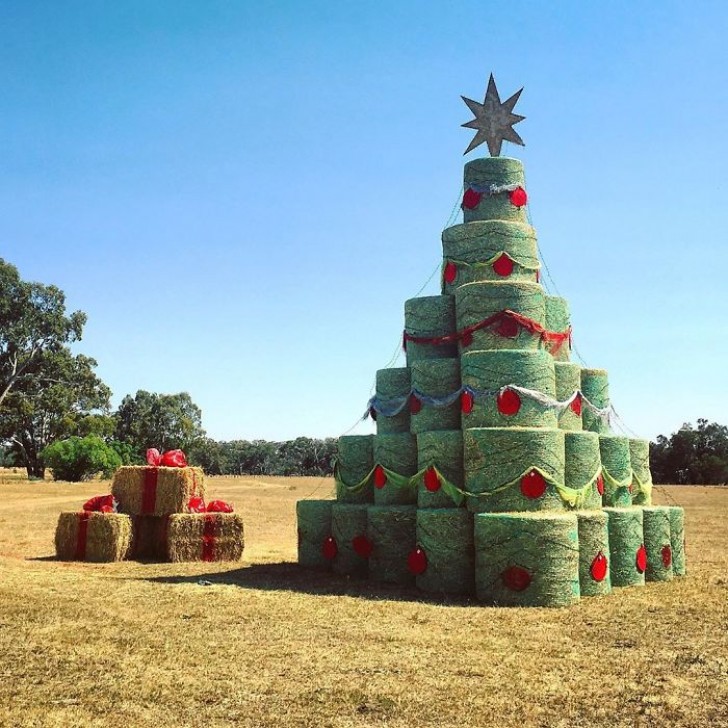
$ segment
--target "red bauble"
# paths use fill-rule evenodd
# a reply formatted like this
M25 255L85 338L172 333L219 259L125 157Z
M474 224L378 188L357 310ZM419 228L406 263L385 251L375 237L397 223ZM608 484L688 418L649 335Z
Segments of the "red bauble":
M466 347L470 346L473 342L473 334L469 331L465 331L461 336L460 340L462 347Z
M412 394L409 399L409 409L410 413L416 415L421 411L422 407L422 403L416 395Z
M467 415L471 413L473 409L474 403L474 398L472 393L468 391L464 391L461 395L461 412Z
M322 554L326 559L331 560L335 558L338 553L338 547L336 542L333 536L328 536L324 541L322 545Z
M521 478L521 484L520 486L522 494L529 499L536 499L540 497L546 492L547 484L543 476L537 470L532 470Z
M513 205L519 208L527 204L527 193L521 186L510 192L510 200Z
M513 591L520 592L528 588L531 582L531 574L524 568L516 566L509 567L501 573L501 578L505 586Z
M374 470L374 486L379 489L383 488L387 481L387 476L382 466L381 465L377 465Z
M472 209L478 206L482 198L482 193L476 191L469 187L465 192L463 197L462 206L465 209Z
M604 480L602 475L600 474L597 478L596 482L596 486L598 494L603 497L604 491Z
M665 568L669 568L672 563L672 551L670 545L664 545L661 551L662 562Z
M514 261L504 253L491 265L493 270L498 276L507 277L511 275L514 268Z
M636 556L636 567L639 573L644 573L646 569L647 565L647 553L644 545L641 545L637 551Z
M606 577L608 569L608 561L604 554L600 551L592 562L590 569L591 576L594 581L601 582Z
M570 405L570 409L578 416L581 416L582 412L582 399L580 395L577 395Z
M518 336L519 330L519 326L516 320L515 320L509 316L503 316L495 332L502 337L507 338L514 338Z
M506 388L500 392L497 397L497 407L500 413L507 416L511 416L517 414L521 406L521 398L514 390Z
M448 284L454 283L457 277L457 267L453 262L448 261L445 266L443 274L444 281Z
M373 546L370 540L365 535L358 535L352 539L352 547L356 554L363 558L368 559L372 552Z
M418 547L408 555L407 564L410 572L416 575L422 574L427 568L427 559L425 551L420 547Z
M434 467L429 467L426 471L424 475L424 485L427 491L432 492L436 492L441 488L441 484L440 479Z

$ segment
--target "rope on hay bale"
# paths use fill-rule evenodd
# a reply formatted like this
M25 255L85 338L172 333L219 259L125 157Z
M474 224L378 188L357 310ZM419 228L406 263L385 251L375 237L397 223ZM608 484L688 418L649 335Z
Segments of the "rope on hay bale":
M446 295L411 298L405 302L405 333L420 337L437 337L450 335L455 333L455 302L453 296ZM457 344L453 343L435 344L406 341L406 360L408 367L415 361L425 359L457 357Z
M673 557L671 543L670 513L667 507L647 506L643 509L643 522L644 544L647 554L647 566L645 574L645 581L670 581L673 577Z
M450 359L429 359L412 362L412 388L426 397L444 397L460 389L460 362L455 358ZM410 410L411 432L416 433L437 430L452 430L460 428L460 408L458 399L447 406L437 407L425 401L421 401L412 394Z
M555 376L556 400L565 401L581 388L581 367L575 363L563 361L554 361ZM579 431L583 430L582 417L582 404L580 398L569 406L562 410L558 418L558 426L563 430Z
M609 566L610 557L608 531L608 515L599 509L592 511L577 511L579 543L579 571L580 591L582 596L598 596L607 594L611 592L611 584Z
M132 541L132 525L131 518L125 514L79 511L81 512L64 512L59 515L55 536L57 559L70 561L105 562L114 562L124 560L129 554Z
M495 605L557 607L569 606L579 600L579 546L577 520L575 514L543 513L478 513L474 517L475 571L476 592L479 600Z
M610 402L609 397L608 375L606 370L600 369L592 369L582 368L581 373L581 392L596 408L603 409L609 406ZM590 431L605 433L609 432L609 422L592 411L590 407L585 407L582 414L583 428Z
M602 475L604 483L603 504L607 506L618 507L629 507L632 503L630 489L632 482L632 473L630 455L629 438L611 434L599 434L600 455L602 464Z
M649 462L649 449L650 445L649 440L630 438L629 443L631 468L633 476L631 497L633 505L651 505L652 501L652 479Z
M376 372L376 397L381 402L387 402L407 397L411 388L411 373L408 367L381 369ZM384 434L410 431L410 413L409 408L405 406L400 412L392 416L387 416L380 412L376 416L377 434Z
M366 477L371 473L374 464L373 455L373 436L369 435L341 436L338 441L338 451L335 470L337 500L342 503L369 503L374 501L373 486L371 479Z
M677 506L668 506L670 525L670 536L672 552L673 574L677 577L684 576L686 572L685 538L684 533L684 508Z
M602 508L602 495L599 488L603 488L603 482L600 478L601 468L599 437L597 433L582 431L564 431L565 449L565 485L584 494L574 504L576 508L587 510L593 510Z
M646 554L643 539L643 513L641 508L621 508L605 507L604 511L608 516L608 525L610 552L610 569L612 587L641 586L645 584Z
M337 548L332 536L332 509L335 501L329 500L299 500L296 505L298 532L298 563L303 566L314 568L330 569L332 560L336 554Z
M423 477L418 484L417 495L418 508L430 508L435 509L455 507L461 498L453 499L452 490L447 487L451 484L461 491L464 486L463 453L463 433L459 430L454 431L440 431L424 432L417 435L418 459L418 472L424 471Z
M487 188L491 185L517 185L525 190L525 181L523 165L520 160L504 157L488 157L472 160L464 165L464 186L466 190L473 188ZM513 205L508 194L484 194L477 205L471 209L464 207L463 212L464 223L481 220L505 220L526 223L527 219L526 207Z
M374 502L378 505L398 505L415 504L417 500L416 484L411 483L411 479L417 472L417 448L416 437L409 433L375 435L373 448L375 465L374 480Z
M570 328L570 316L568 303L566 299L561 297L545 295L545 326L548 331L563 332ZM569 362L571 346L568 339L553 353L553 358L558 361Z
M369 506L367 517L367 537L372 547L369 563L369 575L372 580L407 585L414 585L416 575L408 568L408 558L416 545L416 506Z
M367 526L367 506L352 504L335 504L332 508L332 535L337 545L337 552L332 562L332 568L335 573L353 576L366 576L368 569L368 541L366 536Z

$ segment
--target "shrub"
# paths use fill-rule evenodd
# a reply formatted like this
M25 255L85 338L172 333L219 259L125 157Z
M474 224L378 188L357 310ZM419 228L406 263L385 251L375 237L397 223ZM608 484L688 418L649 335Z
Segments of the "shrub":
M109 445L101 438L95 435L89 435L83 438L73 437L52 443L43 450L41 455L46 466L50 468L54 479L77 482L88 479L97 473L102 473L104 477L110 477L116 469L122 465L122 459L115 449Z

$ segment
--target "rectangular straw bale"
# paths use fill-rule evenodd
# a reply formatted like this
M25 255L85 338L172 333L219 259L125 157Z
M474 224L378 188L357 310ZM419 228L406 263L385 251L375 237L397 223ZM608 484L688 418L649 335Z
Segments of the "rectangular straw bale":
M168 517L166 552L166 559L172 562L197 561L241 561L244 549L244 528L242 516L236 513L202 513L198 514L173 514Z
M167 561L166 549L168 516L132 516L132 543L129 558L145 561Z
M60 514L55 535L56 554L59 560L73 560L95 562L112 562L124 560L130 551L132 531L131 519L125 515L114 513L82 512L66 512Z
M175 513L189 513L188 502L192 496L205 497L205 483L204 474L201 468L193 467L178 468L170 467L135 466L123 466L116 471L112 485L112 493L119 505L119 511L131 515L151 515L160 516Z

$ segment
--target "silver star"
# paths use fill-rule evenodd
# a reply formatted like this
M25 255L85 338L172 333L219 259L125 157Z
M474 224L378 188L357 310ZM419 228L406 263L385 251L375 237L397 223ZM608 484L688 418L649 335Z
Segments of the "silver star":
M489 79L486 95L482 104L461 96L476 118L460 126L478 130L464 154L466 154L486 141L491 156L500 156L502 141L506 140L525 147L523 140L511 126L521 121L526 117L512 113L523 89L522 88L503 103L501 103L492 73Z

